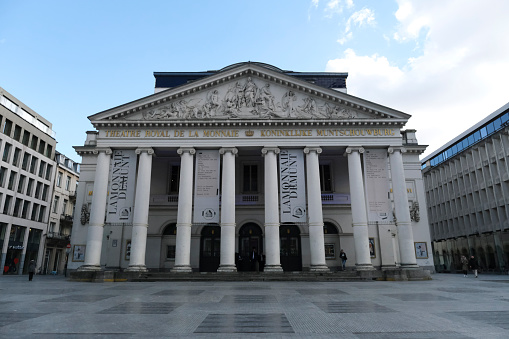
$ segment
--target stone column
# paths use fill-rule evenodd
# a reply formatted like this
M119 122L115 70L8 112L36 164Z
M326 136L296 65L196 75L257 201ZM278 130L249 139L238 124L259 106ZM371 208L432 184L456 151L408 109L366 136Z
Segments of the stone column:
M126 271L139 271L146 272L147 269L145 265L146 245L148 226L148 219L150 200L151 172L152 164L152 157L154 153L153 148L139 148L135 151L139 156L139 160L136 184L136 191L133 220L131 247L131 252L129 266Z
M223 160L221 198L221 222L220 265L217 272L233 272L237 271L235 264L235 186L235 157L238 152L237 148L221 148L219 152L222 156Z
M364 185L361 164L361 159L360 154L364 153L364 149L361 147L348 147L345 154L348 156L348 162L349 178L353 227L355 252L356 256L356 270L372 270L373 268L371 261L369 247L368 222L366 206Z
M9 236L11 231L12 225L12 223L7 223L5 232L5 236L1 249L0 269L1 269L3 273L3 270L5 266L5 265L7 254L9 240Z
M93 151L97 156L97 162L95 174L93 192L87 238L85 258L84 263L78 270L101 270L100 262L106 209L108 184L110 168L110 163L112 151L110 148L99 148Z
M23 248L19 266L18 269L18 273L20 276L23 272L23 269L25 261L27 248L28 241L30 230L30 228L29 227L25 227L25 231L23 243ZM58 265L57 268L58 270Z
M310 271L329 271L325 259L324 237L323 228L323 219L321 193L318 155L322 152L322 149L318 147L307 147L303 150L306 155L306 171L308 210L309 235L310 247L310 260L311 262Z
M280 225L279 218L278 174L277 167L277 155L281 151L276 147L267 147L262 149L262 154L264 157L264 189L265 223L264 227L265 239L265 249L266 261L264 269L264 272L282 272L283 270L280 263L280 238L279 229Z
M181 148L176 151L181 157L181 161L179 185L179 195L178 200L176 245L175 264L171 271L175 272L189 273L193 271L190 264L191 240L192 212L193 194L193 172L195 148Z
M390 147L388 150L390 163L393 193L396 219L396 223L398 230L398 238L400 253L400 264L402 269L418 268L415 255L413 233L409 209L407 192L402 155L406 150L402 147Z

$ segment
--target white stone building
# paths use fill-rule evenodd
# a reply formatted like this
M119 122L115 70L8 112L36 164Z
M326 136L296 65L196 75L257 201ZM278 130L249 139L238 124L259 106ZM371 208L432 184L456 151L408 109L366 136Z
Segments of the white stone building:
M0 86L0 151L1 156L0 169L0 228L1 266L4 274L21 274L27 272L28 262L32 259L36 260L37 267L41 267L53 187L55 168L54 154L56 142L51 123L31 109Z
M431 245L426 214L419 215L419 206L426 207L419 157L426 147L418 145L414 130L401 130L411 115L346 94L346 73L301 73L281 70L267 64L248 62L228 66L221 70L196 73L156 73L156 94L89 116L96 131L88 132L84 146L75 146L82 159L72 237L72 256L68 268L83 271L121 269L129 271L151 270L181 272L199 271L218 272L245 271L253 268L250 258L254 247L261 255L261 268L266 272L295 271L330 271L341 266L339 253L342 248L348 254L347 269L370 270L376 268L433 269L433 260L427 255Z

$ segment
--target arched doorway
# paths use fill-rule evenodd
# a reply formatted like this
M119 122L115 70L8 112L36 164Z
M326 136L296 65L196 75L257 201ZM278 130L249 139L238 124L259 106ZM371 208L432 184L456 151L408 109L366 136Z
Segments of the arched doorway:
M302 271L301 243L300 232L299 228L295 225L291 224L280 225L280 257L281 265L284 271Z
M247 223L240 228L239 233L239 250L236 263L238 271L248 271L252 270L249 255L254 247L259 255L263 255L263 251L262 230L257 224L253 223ZM262 256L262 265L264 261Z
M216 272L220 264L220 240L221 230L219 226L215 225L208 225L203 228L201 232L200 251L200 272Z

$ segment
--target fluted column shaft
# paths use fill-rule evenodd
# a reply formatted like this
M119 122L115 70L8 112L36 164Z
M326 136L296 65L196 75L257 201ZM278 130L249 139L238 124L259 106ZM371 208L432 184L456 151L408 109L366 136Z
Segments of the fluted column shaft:
M324 237L323 228L323 218L320 183L319 164L318 155L323 151L318 147L308 147L303 150L306 155L307 192L308 208L309 231L311 271L329 271L325 259Z
M93 152L97 154L97 162L94 181L91 210L88 229L86 250L84 264L78 269L83 270L101 270L100 264L103 236L107 197L109 172L110 172L111 149L107 148L105 149L98 149Z
M406 183L403 164L402 154L406 150L401 147L392 147L388 149L391 169L392 186L394 199L396 219L396 223L398 231L398 240L400 252L400 264L403 269L407 268L417 268L414 246L413 233L409 209Z
M363 147L348 147L346 151L348 158L349 180L350 188L351 204L355 250L356 258L356 266L357 270L373 269L370 256L369 245L368 222L366 207L365 195L360 154L364 152Z
M221 148L220 153L223 159L221 199L221 240L220 247L221 251L220 256L220 265L217 272L229 272L236 271L235 260L235 182L235 157L238 152L237 148Z
M280 225L279 216L278 176L277 167L277 155L280 151L279 148L273 147L268 148L263 148L262 153L264 156L264 187L265 221L264 229L265 235L265 249L266 263L264 269L265 272L283 272L280 262L280 238L279 229Z
M193 187L193 169L194 165L193 160L195 152L196 152L194 148L181 148L176 151L181 157L181 163L179 183L179 196L178 200L176 245L175 264L172 270L174 272L193 272L190 263L191 241L192 211Z
M145 264L146 247L148 224L148 219L150 199L151 174L153 149L149 148L140 148L136 150L136 154L139 154L139 161L136 185L136 191L133 221L130 262L127 271L147 271Z

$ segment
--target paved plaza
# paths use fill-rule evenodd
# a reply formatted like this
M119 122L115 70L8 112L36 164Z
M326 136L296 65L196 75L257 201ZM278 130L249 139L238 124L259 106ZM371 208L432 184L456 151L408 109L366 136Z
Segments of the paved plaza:
M352 282L224 282L220 281L182 282L143 282L97 283L70 282L61 276L35 276L31 283L26 276L0 276L0 338L23 338L27 337L48 338L189 338L355 338L359 339L390 338L478 338L486 339L509 338L509 275L481 275L478 279L451 274L433 274L433 281L398 282L376 281Z

